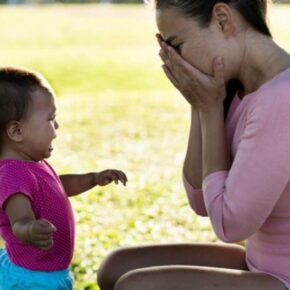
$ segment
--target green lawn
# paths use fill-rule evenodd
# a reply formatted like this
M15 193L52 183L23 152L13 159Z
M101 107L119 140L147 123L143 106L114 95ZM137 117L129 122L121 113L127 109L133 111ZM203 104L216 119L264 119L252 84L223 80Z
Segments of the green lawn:
M2 65L20 65L41 71L53 85L58 96L58 119L61 126L51 162L59 173L97 171L109 168L119 168L127 173L129 180L127 187L112 185L101 188L96 188L72 200L76 215L77 229L76 250L72 265L76 280L76 289L99 289L96 285L96 272L101 261L108 251L119 246L154 243L208 241L217 241L210 228L208 219L196 217L188 206L181 179L181 168L187 141L189 121L189 106L163 76L158 55L158 48L154 35L156 31L153 10L145 6L75 5L73 6L50 6L0 7L1 26L0 31L1 46L0 61ZM271 21L274 34L278 42L286 48L290 49L289 29L290 25L289 15L290 9L285 6L273 6Z

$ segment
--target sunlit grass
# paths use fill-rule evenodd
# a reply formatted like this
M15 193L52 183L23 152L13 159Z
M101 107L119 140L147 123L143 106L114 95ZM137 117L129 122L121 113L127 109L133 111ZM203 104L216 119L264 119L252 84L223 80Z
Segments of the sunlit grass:
M96 285L96 272L101 261L108 251L122 245L131 245L149 243L216 241L207 219L197 218L189 208L181 180L181 168L187 141L189 122L189 109L187 104L168 82L161 71L158 50L154 35L156 31L153 11L143 6L77 5L55 6L0 7L1 26L0 30L1 48L0 60L2 65L13 64L27 67L41 71L57 91L58 117L61 126L51 162L59 173L82 172L112 168L119 168L127 173L129 180L127 187L112 185L101 188L96 188L72 200L76 214L77 228L76 250L72 266L76 277L76 289L98 289ZM288 16L290 12L289 6L274 6L271 18L272 28L277 41L290 50L289 33L290 21Z

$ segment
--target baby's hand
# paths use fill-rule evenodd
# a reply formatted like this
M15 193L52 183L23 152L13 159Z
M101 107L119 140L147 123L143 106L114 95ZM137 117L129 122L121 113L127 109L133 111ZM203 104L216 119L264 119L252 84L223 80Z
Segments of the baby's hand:
M38 220L34 220L28 223L28 242L33 245L42 250L48 250L52 247L53 243L53 234L56 230L55 226L48 221L44 219L40 219Z
M117 170L113 169L109 169L96 173L95 174L95 184L97 185L104 186L109 184L114 181L117 185L119 180L120 180L125 187L128 180L124 172Z

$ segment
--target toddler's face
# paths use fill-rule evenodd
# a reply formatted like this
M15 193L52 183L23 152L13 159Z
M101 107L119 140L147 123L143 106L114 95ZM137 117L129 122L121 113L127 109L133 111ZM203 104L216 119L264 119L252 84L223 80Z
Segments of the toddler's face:
M55 105L54 96L43 90L39 89L32 93L32 98L31 103L28 110L27 117L23 122L24 130L23 149L25 154L32 160L37 161L50 157L51 153L53 149L52 144L53 139L56 138L56 130L59 127L56 121L56 109Z

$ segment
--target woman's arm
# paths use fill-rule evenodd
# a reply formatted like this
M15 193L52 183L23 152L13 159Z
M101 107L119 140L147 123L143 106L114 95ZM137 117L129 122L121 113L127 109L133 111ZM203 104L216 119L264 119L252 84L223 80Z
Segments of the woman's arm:
M224 76L224 70L222 58L216 57L213 61L213 75L207 75L201 72L177 54L175 50L160 39L159 40L161 47L160 56L164 63L163 68L165 73L173 84L182 94L192 107L192 117L191 128L188 147L184 167L185 177L193 182L190 172L194 169L202 169L197 177L200 180L212 171L229 169L230 161L228 150L226 144L224 121L224 112L223 108L226 91ZM199 117L196 113L199 112Z
M273 88L269 87L259 92L260 96L255 96L255 102L247 112L246 123L232 164L230 164L230 155L226 143L223 110L224 93L223 66L219 58L214 59L212 77L204 75L185 61L176 53L170 47L166 62L166 67L172 74L176 83L176 87L182 92L189 92L185 97L200 113L201 130L202 134L203 172L203 180L202 189L207 212L211 220L214 229L218 237L227 242L234 242L246 239L258 231L269 217L284 191L289 183L290 169L289 157L290 153L290 113L289 85L287 80L280 84L275 83ZM196 86L192 80L195 79Z
M187 150L184 163L183 170L183 181L184 185L187 195L189 203L191 207L198 215L203 216L208 216L205 206L202 189L202 149L201 130L199 114L195 109L195 108L191 106L191 122L190 131Z
M201 189L202 183L202 141L200 121L199 114L197 110L191 105L191 121L189 137L187 149L183 167L183 172L184 176L191 186L196 189Z
M207 216L201 188L202 180L202 148L201 131L199 115L198 111L191 105L191 122L187 150L184 162L183 169L183 180L187 195L190 205L195 212L199 215L203 216ZM167 62L168 52L167 47L163 41L161 35L158 34L157 37L161 49L159 54L164 64ZM166 65L163 65L162 67L166 75L173 85L179 90L177 81L170 70ZM185 99L187 96L187 92L180 92L184 94Z
M217 106L205 111L200 112L200 118L202 137L202 155L203 175L203 179L207 177L210 174L219 171L224 171L230 169L230 155L227 144L226 139L225 133L224 118L223 105Z
M256 101L255 105L247 114L247 118L244 131L241 138L233 163L229 171L218 171L208 174L203 181L204 198L207 210L216 233L223 240L229 242L233 242L246 239L260 229L271 214L279 199L288 185L290 173L290 164L289 160L290 152L290 132L289 128L290 118L289 112L290 104L289 95L288 97L286 88L284 91L264 91L260 98L255 95Z

